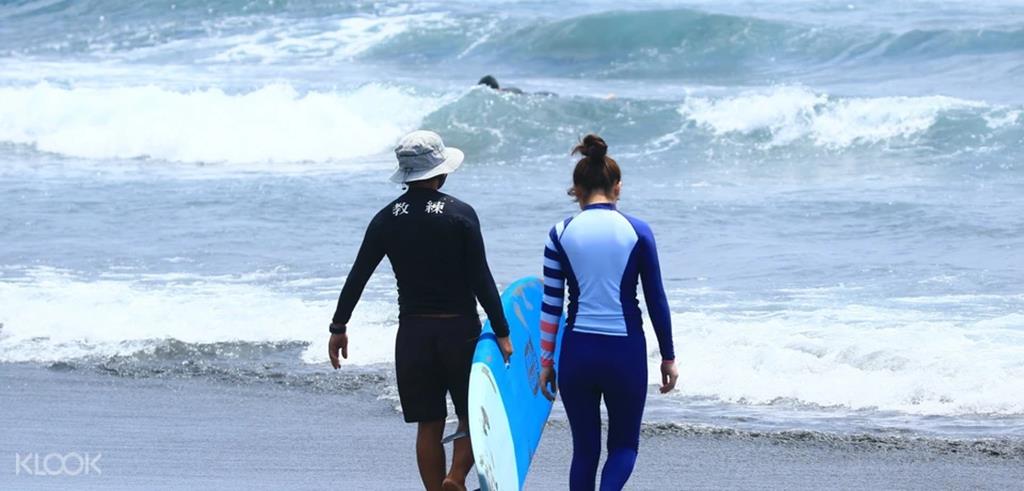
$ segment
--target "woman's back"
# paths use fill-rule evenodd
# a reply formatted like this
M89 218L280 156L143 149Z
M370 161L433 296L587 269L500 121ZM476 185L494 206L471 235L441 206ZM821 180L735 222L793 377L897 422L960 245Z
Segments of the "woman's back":
M569 286L569 328L582 332L623 336L627 335L630 321L641 315L636 298L636 291L641 265L650 255L650 229L640 220L621 214L611 203L601 203L588 206L578 215L564 222L552 230L552 242Z

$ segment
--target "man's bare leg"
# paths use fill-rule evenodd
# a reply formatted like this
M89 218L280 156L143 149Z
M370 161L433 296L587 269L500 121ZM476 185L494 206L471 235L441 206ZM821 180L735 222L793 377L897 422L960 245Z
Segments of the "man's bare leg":
M446 455L441 441L446 421L441 420L418 423L416 446L418 467L424 487L427 491L443 491L442 484L445 478Z
M471 441L469 437L456 439L453 443L454 448L452 466L450 471L444 481L444 491L466 491L465 480L474 463L474 457L472 452ZM456 432L464 432L468 431L468 424L463 418L459 418L459 423Z

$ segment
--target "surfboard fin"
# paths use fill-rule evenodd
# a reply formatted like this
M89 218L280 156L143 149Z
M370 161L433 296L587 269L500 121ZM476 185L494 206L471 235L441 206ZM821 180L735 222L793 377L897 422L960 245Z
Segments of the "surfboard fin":
M441 443L446 444L453 442L455 440L468 437L470 436L468 431L460 431L462 432L457 432L442 438Z

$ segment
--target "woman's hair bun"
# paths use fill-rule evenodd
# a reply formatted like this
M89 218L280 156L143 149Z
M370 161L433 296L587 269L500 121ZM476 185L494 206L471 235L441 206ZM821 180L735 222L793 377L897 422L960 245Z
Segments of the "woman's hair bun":
M589 134L585 136L580 144L576 146L573 153L579 153L587 157L593 161L603 161L603 159L607 154L608 147L605 141L599 136L593 134Z
M617 196L615 187L621 180L621 171L616 161L612 158L607 156L608 145L601 137L594 134L587 134L573 150L572 154L581 154L585 157L577 162L573 174L573 187L569 189L568 194L578 201L580 200L587 201L592 194L597 192L604 193L607 197Z

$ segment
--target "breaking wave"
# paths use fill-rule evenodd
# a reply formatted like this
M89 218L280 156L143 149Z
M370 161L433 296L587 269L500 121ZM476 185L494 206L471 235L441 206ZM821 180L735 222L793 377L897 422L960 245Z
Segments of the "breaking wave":
M24 87L0 87L0 141L29 145L40 151L93 159L144 158L184 162L321 162L345 160L376 154L389 149L402 134L416 128L423 117L443 103L443 98L417 95L401 88L372 84L347 92L300 92L286 84L270 85L251 92L232 94L215 88L182 92L151 86L104 88L64 88L45 83Z
M678 148L699 152L711 145L747 145L764 150L782 147L817 147L833 151L851 151L866 145L904 146L922 143L916 150L935 153L990 151L995 147L1015 151L1024 137L1024 109L943 96L905 97L838 97L797 86L782 86L722 96L687 96L679 102L617 98L516 96L475 89L456 94L419 95L414 89L372 84L345 92L300 92L288 85L271 85L251 92L229 93L216 89L183 92L151 86L112 88L64 88L42 83L33 86L0 88L0 142L25 145L38 151L90 159L144 159L196 163L262 163L307 162L356 164L356 160L382 157L405 132L421 127L441 132L448 143L466 150L474 161L517 161L544 155L564 156L581 135L595 130L615 141L620 153L646 153Z
M917 307L919 299L893 307L862 305L793 305L772 314L740 309L731 313L676 312L673 317L681 381L677 397L700 397L743 405L803 404L926 415L1024 415L1024 364L1024 317L1014 314L984 318L951 316L946 312ZM222 361L251 360L271 368L252 368L259 373L303 374L326 363L324 323L334 309L333 289L308 300L286 290L243 279L208 277L99 278L91 281L60 270L36 269L19 278L0 281L0 362L95 362L126 375L157 376L161 374L243 376L250 370ZM362 301L352 324L360 326L348 365L362 366L392 362L397 309L391 301ZM657 355L653 334L649 333L652 384L657 383ZM1013 298L997 298L997 302L1020 302Z
M857 144L873 144L891 141L898 141L925 135L943 122L959 125L962 142L982 134L992 134L1020 124L1021 109L993 108L984 103L941 96L909 97L838 98L799 87L777 87L767 90L746 92L738 95L718 98L694 97L688 99L679 107L679 113L687 120L717 136L736 135L754 136L765 146L785 146L801 140L825 147L842 148Z
M300 359L310 363L323 363L326 350L325 324L333 313L334 295L323 292L324 299L305 299L246 278L164 275L153 278L114 278L84 279L71 272L49 269L32 269L23 277L0 281L0 362L49 362L81 359L101 360L113 357L129 357L141 363L184 356L209 357L255 357L267 348L295 350L299 343L307 348L299 353ZM397 314L391 303L363 303L353 322L365 327L359 349L353 351L350 363L362 365L391 361L394 357L389 339L394 337Z

